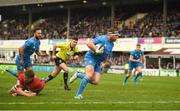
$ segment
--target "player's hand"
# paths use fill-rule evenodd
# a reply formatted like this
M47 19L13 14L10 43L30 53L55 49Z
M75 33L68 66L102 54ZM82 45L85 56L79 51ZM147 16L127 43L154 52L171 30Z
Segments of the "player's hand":
M33 92L29 93L29 95L30 97L35 96L36 96L36 93Z
M143 61L138 61L142 64L143 64Z
M136 62L140 62L140 59L137 59Z
M103 50L96 49L95 51L96 55L97 53L98 55L103 53Z
M22 66L24 63L24 62L21 58L20 63Z
M14 96L18 96L18 94L17 93L13 93L10 95Z
M79 58L79 56L77 55L73 57L74 60L78 60Z

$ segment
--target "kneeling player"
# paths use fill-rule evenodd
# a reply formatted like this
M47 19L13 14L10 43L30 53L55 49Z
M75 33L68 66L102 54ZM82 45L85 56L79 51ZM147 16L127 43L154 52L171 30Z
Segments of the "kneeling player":
M37 76L31 76L34 75L34 72L31 70L24 72L19 72L18 77L17 83L10 89L9 93L13 96L26 96L30 97L31 96L35 96L40 93L40 91L44 88L45 84L45 81L40 81Z

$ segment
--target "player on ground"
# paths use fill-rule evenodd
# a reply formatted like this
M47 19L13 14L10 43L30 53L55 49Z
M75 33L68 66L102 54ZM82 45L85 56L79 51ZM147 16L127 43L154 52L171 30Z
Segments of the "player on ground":
M141 69L143 61L143 54L141 50L139 49L141 48L140 44L137 44L136 47L137 48L130 53L129 62L129 68L128 73L124 80L123 85L125 85L126 84L128 79L131 75L132 73L132 71L135 67L135 72L137 72L137 73L134 78L134 81L135 83L139 75L142 75L142 69Z
M68 68L66 64L66 61L72 59L77 60L78 58L79 51L78 50L77 46L78 38L73 38L70 42L66 43L58 43L54 45L53 50L53 58L55 61L55 66L53 72L48 76L42 79L45 80L47 82L51 80L57 76L60 72L62 69L64 72L64 89L66 90L70 90L70 88L67 83L68 79ZM59 48L60 48L60 50L56 55L56 49Z
M79 88L74 98L77 99L81 99L83 98L82 94L87 84L90 83L96 85L97 85L100 79L100 76L101 70L100 66L103 61L107 59L107 57L112 55L112 50L114 46L114 44L113 42L117 40L119 36L119 33L115 33L117 34L112 34L99 36L88 42L87 45L90 49L86 54L84 58L85 65L85 75L80 73L75 73L70 79L70 83L72 83L77 78L81 78L82 80L80 84ZM97 49L96 44L102 44L104 47L104 51Z
M19 71L17 83L10 89L9 93L13 96L35 96L40 93L40 91L44 88L45 84L45 81L40 81L37 76L33 76L35 75L33 71L32 70L29 70L25 71L25 73L21 71L20 73ZM26 91L27 89L28 91L28 92Z

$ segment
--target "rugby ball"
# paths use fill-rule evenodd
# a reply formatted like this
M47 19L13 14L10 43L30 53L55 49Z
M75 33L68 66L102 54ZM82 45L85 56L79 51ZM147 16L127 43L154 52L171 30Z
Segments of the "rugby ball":
M103 54L104 50L104 45L102 44L96 44L96 48L102 52Z

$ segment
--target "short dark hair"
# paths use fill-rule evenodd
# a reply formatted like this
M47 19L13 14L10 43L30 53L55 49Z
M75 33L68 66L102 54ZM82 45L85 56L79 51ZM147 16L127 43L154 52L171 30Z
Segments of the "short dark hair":
M25 76L29 78L34 78L34 74L35 75L33 70L26 70L25 72Z
M139 43L135 45L137 46L142 46L139 44Z
M39 27L37 27L34 29L34 33L38 30L43 30Z
M79 38L75 37L71 39L74 40L78 41L78 39Z

